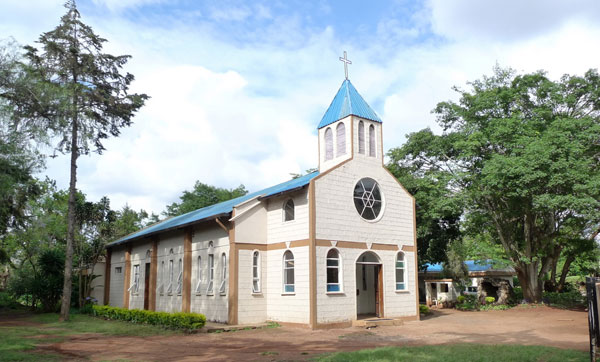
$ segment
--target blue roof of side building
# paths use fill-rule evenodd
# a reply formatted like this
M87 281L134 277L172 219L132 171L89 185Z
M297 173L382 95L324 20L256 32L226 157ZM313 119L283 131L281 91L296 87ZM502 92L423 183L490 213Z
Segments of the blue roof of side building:
M345 79L329 107L325 113L318 126L318 129L322 128L339 120L350 115L354 115L377 122L382 123L382 121L376 113L371 108L358 92L349 80Z
M229 215L235 206L256 197L264 198L299 189L309 184L310 180L317 176L320 173L318 171L293 179L277 185L236 198L206 207L181 215L171 218L155 224L110 243L106 246L115 246L142 237L147 236L168 230L176 229L194 223L223 216Z
M472 260L468 260L464 262L467 267L468 271L473 272L487 271L496 269L498 268L494 268L491 260L477 260L479 261ZM434 264L425 264L425 272L442 272L443 268L442 263L438 263Z

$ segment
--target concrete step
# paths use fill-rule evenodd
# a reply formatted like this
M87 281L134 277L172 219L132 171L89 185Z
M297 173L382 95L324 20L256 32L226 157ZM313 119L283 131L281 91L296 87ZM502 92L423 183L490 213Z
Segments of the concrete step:
M379 326L399 326L403 324L403 322L401 319L385 318L371 318L367 319L362 319L353 321L353 326L358 327L371 328Z

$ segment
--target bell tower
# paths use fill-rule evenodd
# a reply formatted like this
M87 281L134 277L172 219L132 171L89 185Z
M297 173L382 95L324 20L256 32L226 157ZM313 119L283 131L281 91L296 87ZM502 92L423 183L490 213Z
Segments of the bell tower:
M344 58L340 57L340 61L344 62L345 72L345 79L323 117L318 125L319 153L319 169L321 173L333 167L350 158L361 159L368 161L378 161L381 165L383 161L382 148L382 121L361 96L348 78L348 64L353 64L347 58L347 54L344 50Z

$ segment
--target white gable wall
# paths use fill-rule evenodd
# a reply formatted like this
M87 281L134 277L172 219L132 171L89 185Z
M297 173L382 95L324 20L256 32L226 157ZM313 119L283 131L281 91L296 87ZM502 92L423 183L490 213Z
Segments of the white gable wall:
M309 238L309 232L308 187L297 192L279 197L274 197L267 200L267 243L274 243L298 240L304 240ZM295 219L292 221L284 221L283 209L283 205L290 197L293 199L295 207ZM237 240L237 223L236 225L236 242Z

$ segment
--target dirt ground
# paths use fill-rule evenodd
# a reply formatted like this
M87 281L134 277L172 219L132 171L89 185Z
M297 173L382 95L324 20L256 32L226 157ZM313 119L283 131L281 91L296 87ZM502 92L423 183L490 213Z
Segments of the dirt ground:
M353 328L312 331L306 328L293 327L266 328L258 330L244 330L232 332L188 335L184 336L126 337L109 337L89 334L75 336L64 342L44 346L39 349L61 354L67 359L167 361L190 361L194 360L215 361L229 360L242 361L254 361L305 360L322 353L363 349L384 346L395 346L462 343L542 345L582 350L587 350L589 341L586 312L561 310L540 306L527 308L515 308L503 311L464 312L453 310L439 310L420 321L405 322L402 326L379 327L367 330L363 328Z

